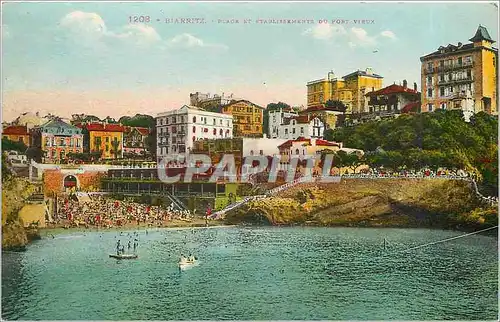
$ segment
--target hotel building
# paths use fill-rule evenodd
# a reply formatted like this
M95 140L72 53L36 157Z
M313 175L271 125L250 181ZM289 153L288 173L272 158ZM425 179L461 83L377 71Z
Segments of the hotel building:
M472 43L464 44L460 42L456 45L450 44L446 46L440 46L437 51L421 57L422 107L422 112L430 112L439 108L444 109L462 109L467 116L482 111L491 114L497 115L498 111L497 82L497 69L498 49L491 47L495 42L490 36L486 28L480 25L473 37L469 39Z

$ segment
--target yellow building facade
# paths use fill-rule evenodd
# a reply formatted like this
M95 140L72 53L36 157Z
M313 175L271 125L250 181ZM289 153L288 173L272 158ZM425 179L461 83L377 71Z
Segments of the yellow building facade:
M226 105L221 108L221 112L233 116L233 137L262 137L263 133L263 108L247 100L240 100L227 105Z
M101 158L106 159L119 158L123 158L123 143L125 128L121 124L92 123L83 125L85 137L84 138L86 152L96 152L101 151Z
M368 68L364 71L358 70L339 79L330 71L328 78L312 81L307 83L307 93L308 107L323 105L329 100L341 101L347 107L346 114L367 112L368 106L368 101L365 96L366 93L377 90L382 88L383 81L383 77L374 73Z
M498 115L497 71L498 49L492 47L493 41L485 27L479 26L473 38L469 39L471 43L465 44L459 43L455 45L440 46L438 50L421 58L422 112L430 112L439 108L444 109L461 109L473 113L484 112L494 115Z

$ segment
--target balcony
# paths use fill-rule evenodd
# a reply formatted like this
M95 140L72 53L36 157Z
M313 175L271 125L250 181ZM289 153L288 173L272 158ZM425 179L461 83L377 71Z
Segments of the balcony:
M439 80L438 83L440 85L450 84L454 84L463 83L472 82L473 80L472 76L465 76L467 77L462 77L454 79L444 80Z

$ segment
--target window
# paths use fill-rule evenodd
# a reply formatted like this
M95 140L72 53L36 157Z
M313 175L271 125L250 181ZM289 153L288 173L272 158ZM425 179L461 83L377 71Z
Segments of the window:
M213 118L213 125L216 125L216 120L217 119Z
M193 126L193 133L196 133L196 128L197 127Z
M452 85L449 89L449 92L452 93L454 92L453 86Z
M427 63L427 70L432 71L433 67L433 66L432 62L428 62L430 63Z
M222 118L220 121L220 126L224 125L223 124Z
M432 85L432 76L428 76L427 79L427 85Z
M440 105L441 109L446 109L447 105L446 103L441 103L441 107Z
M165 125L168 125L169 123L169 118L168 117L164 120L166 120Z
M214 127L213 132L214 137L217 133L217 131ZM215 124L215 120L214 118L214 122Z
M202 117L204 124L207 124L207 119L205 116L203 119Z
M444 78L444 74L440 74L439 76L439 80L440 82L446 80Z
M194 135L192 138L193 142L197 141L196 140L196 137Z
M105 140L106 143L109 143L109 137L106 137Z
M434 104L430 103L428 105L428 110L430 113L433 109L433 105Z
M160 117L159 122L160 126L163 125L163 119L161 118Z
M304 129L305 128L301 127L301 134L304 134Z
M445 96L445 88L444 87L440 87L440 96Z
M462 64L462 57L459 57L458 60L458 65L461 66Z
M296 129L294 127L292 130L292 134L295 134L296 133Z
M222 138L223 134L223 130L221 128L219 131L219 134Z
M295 151L298 156L299 153L299 149L295 149L297 150Z
M288 129L285 129L285 135L288 135Z
M263 150L260 150L259 154L262 156L263 154Z
M472 71L471 70L467 70L467 79L471 79L472 77Z

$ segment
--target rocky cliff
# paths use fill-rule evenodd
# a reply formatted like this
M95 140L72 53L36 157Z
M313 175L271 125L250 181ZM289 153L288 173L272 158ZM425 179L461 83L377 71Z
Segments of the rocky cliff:
M438 179L437 180L383 179L368 180L364 179L345 179L340 183L311 183L301 184L274 197L251 202L229 213L225 219L231 224L246 222L274 224L278 225L299 224L325 226L409 227L433 227L459 229L473 229L495 225L498 220L497 209L483 204L475 195L468 182L462 181Z

